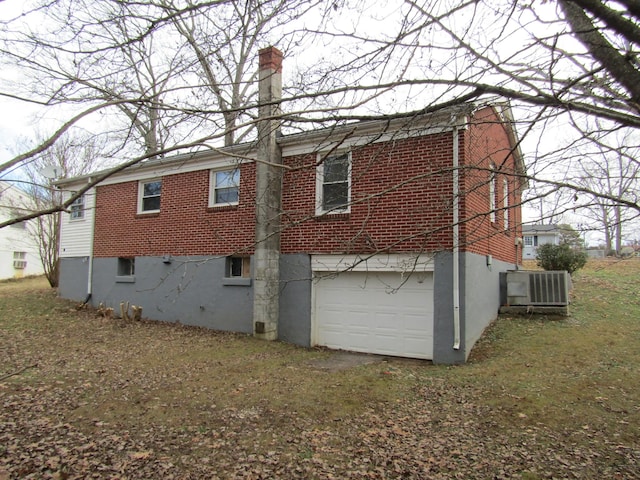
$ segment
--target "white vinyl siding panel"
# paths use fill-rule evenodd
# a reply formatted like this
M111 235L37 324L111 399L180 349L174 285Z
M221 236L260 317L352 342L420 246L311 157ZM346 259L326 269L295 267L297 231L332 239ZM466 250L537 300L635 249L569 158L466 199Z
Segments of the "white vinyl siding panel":
M60 250L60 257L86 257L91 255L92 247L91 243L94 220L95 204L95 190L93 188L84 194L84 217L81 219L71 219L71 215L65 212L61 213ZM69 194L65 197L69 199Z

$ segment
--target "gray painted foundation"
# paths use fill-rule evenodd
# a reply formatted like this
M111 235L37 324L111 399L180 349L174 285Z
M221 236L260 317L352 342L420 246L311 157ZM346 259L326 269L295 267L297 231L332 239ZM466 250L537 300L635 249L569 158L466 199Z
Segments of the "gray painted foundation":
M61 258L59 261L59 281L58 294L63 298L81 302L86 300L88 292L88 283L89 257L76 257L74 258Z
M95 258L94 263L92 306L102 303L120 313L120 301L143 307L142 316L151 319L205 327L210 329L248 333L253 333L253 287L251 279L225 278L226 262L225 257L173 257L168 264L163 257L136 257L134 277L118 277L118 258ZM473 346L487 326L496 318L500 304L500 272L513 269L515 265L493 260L488 262L487 257L468 253L460 254L460 314L461 344L458 350L454 349L452 253L442 252L434 256L434 363L457 364L465 362ZM280 340L309 347L311 336L311 308L312 286L311 258L308 254L281 255L279 264L280 272L280 292L278 334ZM82 302L87 296L88 257L60 259L60 296Z
M284 341L307 347L310 346L311 332L311 292L312 288L311 257L306 254L297 254L293 255L282 255L280 259L280 316L278 326L278 339Z
M118 258L94 258L92 304L95 308L101 303L106 307L113 308L116 315L120 315L120 302L143 307L142 316L150 319L204 327L217 330L253 333L253 286L251 278L225 278L226 257L172 257L168 263L164 257L135 257L135 274L131 276L118 276ZM280 260L281 286L279 339L304 346L310 345L311 266L309 254L283 255ZM88 258L62 258L60 265L61 277L59 293L61 297L81 301L85 300L87 293Z
M441 252L435 255L434 282L434 363L449 364L460 364L466 361L472 348L488 325L496 319L500 305L500 272L515 268L513 264L501 262L486 256L468 253L460 253L460 327L461 341L459 350L454 349L453 294L452 252Z

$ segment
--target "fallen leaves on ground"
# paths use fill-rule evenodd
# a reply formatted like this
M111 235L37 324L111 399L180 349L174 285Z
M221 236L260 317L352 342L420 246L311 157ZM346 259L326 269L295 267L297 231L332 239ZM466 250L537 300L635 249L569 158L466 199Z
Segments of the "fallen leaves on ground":
M10 302L1 315L15 314L15 319L2 324L0 376L19 371L0 382L0 480L19 479L304 479L465 479L640 478L640 447L638 426L627 420L639 411L613 411L609 404L615 395L592 395L593 403L620 424L604 433L585 419L558 425L519 409L524 398L505 392L514 406L488 402L491 392L480 384L449 381L456 369L444 370L428 365L393 361L353 368L350 378L316 369L310 359L315 353L277 344L259 344L250 339L193 328L149 322L123 325L119 320L100 319L89 312L79 312L47 293L31 292L49 305L32 324L23 319L25 305L13 311ZM345 404L354 399L353 405L334 405L337 397ZM356 386L353 379L366 379ZM193 354L201 349L208 355Z

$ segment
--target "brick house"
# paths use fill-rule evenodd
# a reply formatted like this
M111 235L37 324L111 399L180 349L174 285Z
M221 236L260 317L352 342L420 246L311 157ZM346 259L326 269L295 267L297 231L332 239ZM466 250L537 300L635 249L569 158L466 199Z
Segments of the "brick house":
M473 103L423 115L357 123L283 136L272 119L259 124L259 141L216 150L148 160L112 176L80 197L78 208L62 220L60 248L60 296L118 308L120 301L142 306L144 317L285 340L296 344L427 359L442 363L463 363L486 326L496 317L499 305L499 273L518 266L522 261L520 201L524 168L507 106ZM261 50L261 65L277 96L281 57L264 59L278 50ZM60 181L58 186L69 194L87 183L89 176Z

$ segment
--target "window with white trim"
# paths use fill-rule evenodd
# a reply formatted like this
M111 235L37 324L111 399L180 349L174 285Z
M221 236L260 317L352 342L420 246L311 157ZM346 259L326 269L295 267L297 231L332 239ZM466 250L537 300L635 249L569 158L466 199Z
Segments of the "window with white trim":
M495 165L491 164L490 168L489 189L489 207L490 221L495 224L496 218L496 180Z
M151 213L160 211L162 183L161 178L148 181L141 181L139 184L139 192L138 213Z
M77 198L71 203L69 207L70 215L70 220L79 220L84 218L85 200L84 195Z
M531 236L524 236L524 245L527 246L533 246L533 237Z
M26 253L27 252L15 251L13 253L13 265L14 269L18 269L21 270L26 269L27 266Z
M349 211L351 179L351 152L346 152L341 154L328 156L321 161L318 167L317 196L317 213L343 213Z
M236 168L227 170L212 170L210 180L210 189L209 206L215 206L238 205L239 199L240 169Z
M504 230L508 230L509 226L509 193L508 180L504 178L503 183L503 204L504 212L503 216L504 224Z

